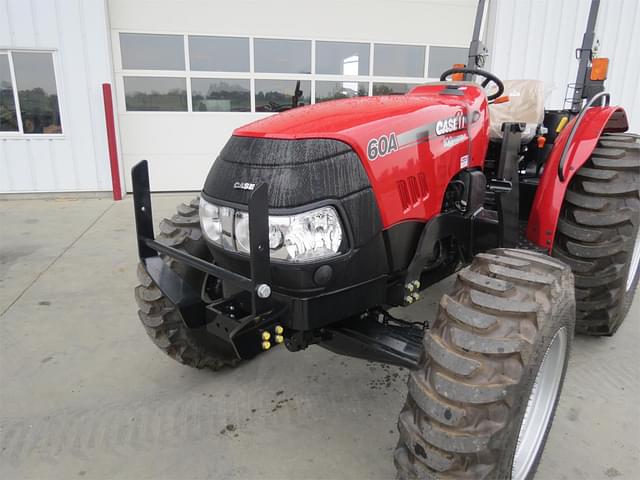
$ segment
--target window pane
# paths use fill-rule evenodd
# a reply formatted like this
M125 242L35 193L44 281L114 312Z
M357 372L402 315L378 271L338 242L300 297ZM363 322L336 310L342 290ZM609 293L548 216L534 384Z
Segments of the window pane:
M429 47L428 72L428 78L439 78L443 72L451 68L455 64L467 64L468 60L468 48L448 47Z
M52 53L14 52L12 54L22 121L24 133L36 133L53 134L62 133Z
M255 100L257 112L276 112L290 109L295 103L294 98L296 87L296 80L255 80ZM310 104L311 81L300 81L300 89L303 93L299 93L297 106L302 106Z
M18 127L16 111L8 58L8 54L0 54L0 131L18 131Z
M165 77L124 77L125 102L127 111L187 111L187 103L186 82L185 78Z
M192 79L192 105L193 111L244 112L251 112L250 89L250 81L247 79Z
M249 72L249 38L227 37L195 36L189 36L189 58L191 70L210 71Z
M180 35L162 35L142 34L120 33L120 42L122 65L123 69L180 70L185 70L184 38Z
M337 99L348 98L359 96L368 96L368 82L344 82L316 81L316 103Z
M362 43L352 43L332 42L318 41L316 44L316 73L323 74L354 75L369 75L369 45Z
M373 96L388 95L402 95L406 93L414 87L421 84L415 83L379 83L373 82Z
M425 47L421 46L394 45L384 44L375 44L374 49L374 75L384 76L415 77L424 77L424 67Z
M311 73L311 41L303 40L258 39L254 39L254 57L255 71L265 73Z

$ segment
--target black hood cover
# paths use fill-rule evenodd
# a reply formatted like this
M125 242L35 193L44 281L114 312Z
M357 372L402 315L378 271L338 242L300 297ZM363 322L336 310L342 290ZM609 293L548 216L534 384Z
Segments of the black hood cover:
M327 198L340 198L369 187L369 180L357 155L346 143L329 139L317 139L287 140L232 136L216 160L208 176L203 190L207 195L232 202L247 204L250 191L234 188L236 182L257 184L265 181L269 186L269 206L273 208L290 208Z
M257 184L265 181L269 186L269 207L273 209L289 209L328 199L338 200L348 215L356 245L365 243L381 230L380 216L367 175L357 154L345 143L330 139L307 139L293 140L232 136L214 163L207 177L203 190L205 196L237 204L247 204L251 191L239 188L237 184Z

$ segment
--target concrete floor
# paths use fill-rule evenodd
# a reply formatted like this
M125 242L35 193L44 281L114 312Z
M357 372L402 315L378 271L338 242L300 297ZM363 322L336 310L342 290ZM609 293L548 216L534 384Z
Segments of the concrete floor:
M405 370L337 356L315 346L296 355L279 348L234 370L217 373L198 371L179 365L155 348L138 322L133 295L136 261L131 199L116 203L105 199L0 201L0 478L175 479L215 478L318 479L393 478L392 451L397 441L396 418L405 396ZM579 479L638 478L640 470L640 372L638 346L640 339L640 304L637 299L626 322L614 338L577 338L562 399L537 479ZM451 283L450 278L435 287L417 309L431 319L438 299ZM183 196L165 195L154 197L155 218L170 214Z

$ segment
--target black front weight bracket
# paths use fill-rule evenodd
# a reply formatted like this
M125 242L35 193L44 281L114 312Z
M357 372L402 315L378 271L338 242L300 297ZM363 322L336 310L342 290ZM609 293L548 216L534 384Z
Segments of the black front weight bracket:
M139 257L142 265L155 284L168 299L178 307L187 326L191 328L206 327L206 330L224 341L231 343L238 357L244 359L252 358L262 350L260 339L261 332L275 325L286 309L271 299L270 259L268 244L268 185L263 183L257 186L250 198L248 206L251 254L250 258L251 278L230 271L182 251L156 241L154 235L148 167L147 161L143 160L132 168L133 197ZM241 312L239 298L222 299L205 306L199 291L167 266L160 254L166 255L210 275L233 284L243 291L239 295L250 298L251 312Z

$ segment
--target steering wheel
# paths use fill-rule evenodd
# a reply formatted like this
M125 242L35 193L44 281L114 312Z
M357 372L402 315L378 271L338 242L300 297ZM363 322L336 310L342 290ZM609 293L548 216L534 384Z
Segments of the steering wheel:
M496 92L487 96L488 100L492 101L500 97L504 92L504 84L498 77L489 72L477 68L459 67L454 67L443 72L440 77L440 81L446 81L447 77L453 74L460 73L477 75L484 78L481 85L484 89L491 83L495 84L497 88Z

